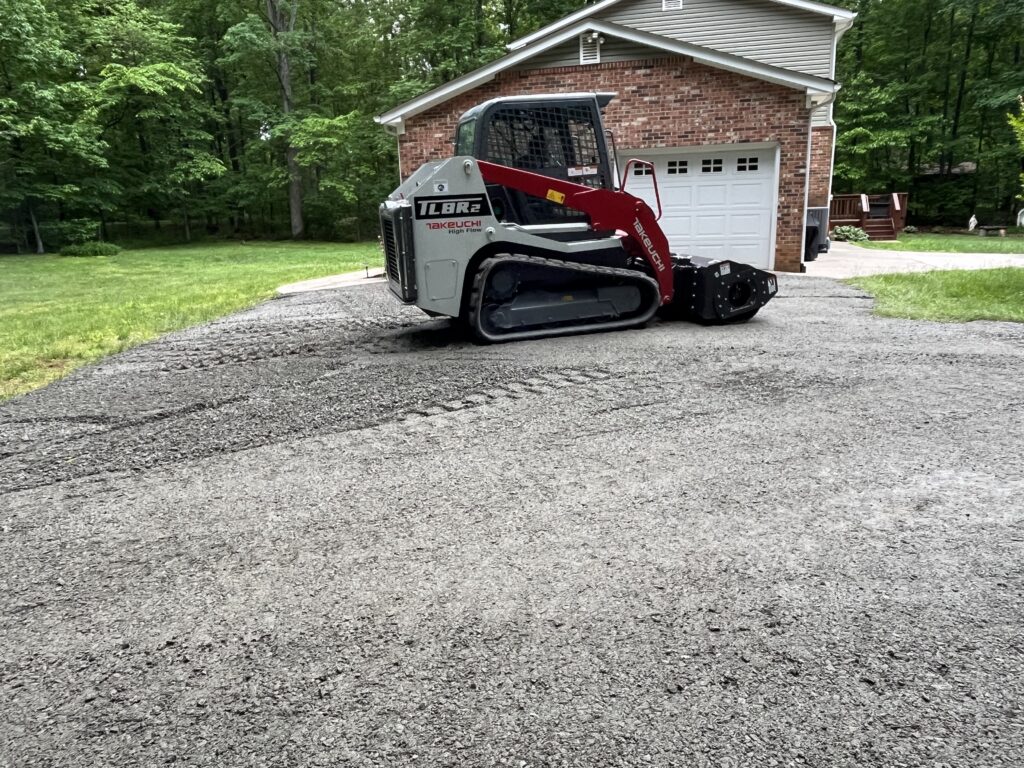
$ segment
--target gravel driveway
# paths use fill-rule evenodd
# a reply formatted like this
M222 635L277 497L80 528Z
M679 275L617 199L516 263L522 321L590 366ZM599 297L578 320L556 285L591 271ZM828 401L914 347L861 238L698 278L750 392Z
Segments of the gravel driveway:
M933 324L875 318L868 298L825 278L784 277L780 297L747 326L719 328L658 324L643 330L476 348L444 324L396 306L379 286L293 296L142 346L0 408L0 765L419 766L1019 766L1024 763L1024 440L1024 326L997 323Z

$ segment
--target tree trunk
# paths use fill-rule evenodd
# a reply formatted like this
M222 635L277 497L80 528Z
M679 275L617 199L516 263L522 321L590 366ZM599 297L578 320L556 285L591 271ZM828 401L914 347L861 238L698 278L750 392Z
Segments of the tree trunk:
M940 149L940 173L944 175L947 173L948 152L947 139L947 131L951 91L952 64L953 58L956 12L956 7L950 8L948 44L944 72L943 106L942 111L942 133L941 137L942 145Z
M295 26L298 0L293 0L288 17L276 0L266 0L267 15L271 26L272 33L278 43L277 62L277 72L282 98L283 113L288 116L294 108L290 58L284 44L279 35L284 32L292 32ZM297 151L286 138L286 162L289 178L288 193L291 235L293 239L301 239L304 235L303 196L302 178L297 159Z
M974 33L979 11L977 3L975 3L968 27L967 32L965 51L958 79L958 86L951 131L951 137L954 141L958 138L967 77L974 40Z
M45 254L45 249L41 236L37 220L32 207L29 203L28 211L36 244L36 254Z
M189 213L186 207L183 212L184 214L184 226L185 236L186 242L191 242L192 239L191 234L191 229Z

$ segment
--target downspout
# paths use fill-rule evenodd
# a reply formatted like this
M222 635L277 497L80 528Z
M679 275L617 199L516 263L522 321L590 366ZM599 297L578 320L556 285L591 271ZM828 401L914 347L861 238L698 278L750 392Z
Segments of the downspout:
M404 120L400 119L393 123L385 123L381 120L381 116L377 116L373 120L381 125L386 131L394 136L396 140L396 152L397 162L398 180L399 186L402 182L401 144L399 139L405 132L405 127Z
M813 130L813 108L808 113L807 137L805 165L805 182L803 212L803 219L804 224L801 229L799 245L800 251L800 273L806 272L805 260L805 253L807 218L807 214L809 198L809 188L811 168L811 162Z
M832 92L824 102L815 106L808 111L807 144L805 163L805 181L803 215L804 226L801 234L800 269L801 273L806 271L804 259L805 255L805 249L810 180L812 165L812 154L814 123L813 113L818 109L831 106L836 97L836 92ZM831 192L832 176L830 172L828 199L829 206L831 201ZM832 149L833 155L832 163L834 168L835 142L834 137ZM835 127L833 122L833 138L835 135Z
M832 94L827 103L829 107L829 123L832 129L832 146L827 203L830 209L833 194L833 187L838 131L837 125L835 121L833 105L837 97L838 92ZM835 82L838 44L843 36L852 26L856 17L845 21L835 20L833 41L830 65L830 78Z

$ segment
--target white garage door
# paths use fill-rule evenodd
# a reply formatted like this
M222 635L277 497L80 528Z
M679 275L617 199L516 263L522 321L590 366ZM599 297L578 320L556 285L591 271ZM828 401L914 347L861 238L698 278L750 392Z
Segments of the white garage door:
M756 149L695 151L691 148L681 148L676 152L646 153L642 151L624 151L619 155L623 160L634 157L654 162L663 211L660 224L667 236L674 253L720 259L726 258L764 268L771 267L773 248L773 228L777 184L775 170L775 149ZM658 213L649 169L633 166L625 190L642 198Z

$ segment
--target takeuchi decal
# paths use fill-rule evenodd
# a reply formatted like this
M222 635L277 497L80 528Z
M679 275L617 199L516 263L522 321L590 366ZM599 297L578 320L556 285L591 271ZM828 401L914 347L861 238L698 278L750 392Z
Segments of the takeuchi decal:
M658 252L652 240L645 230L638 217L634 222L634 229L649 255L657 270L662 273L665 269L665 264L661 256Z
M471 229L477 229L482 227L482 220L457 220L429 222L426 226L431 230Z

